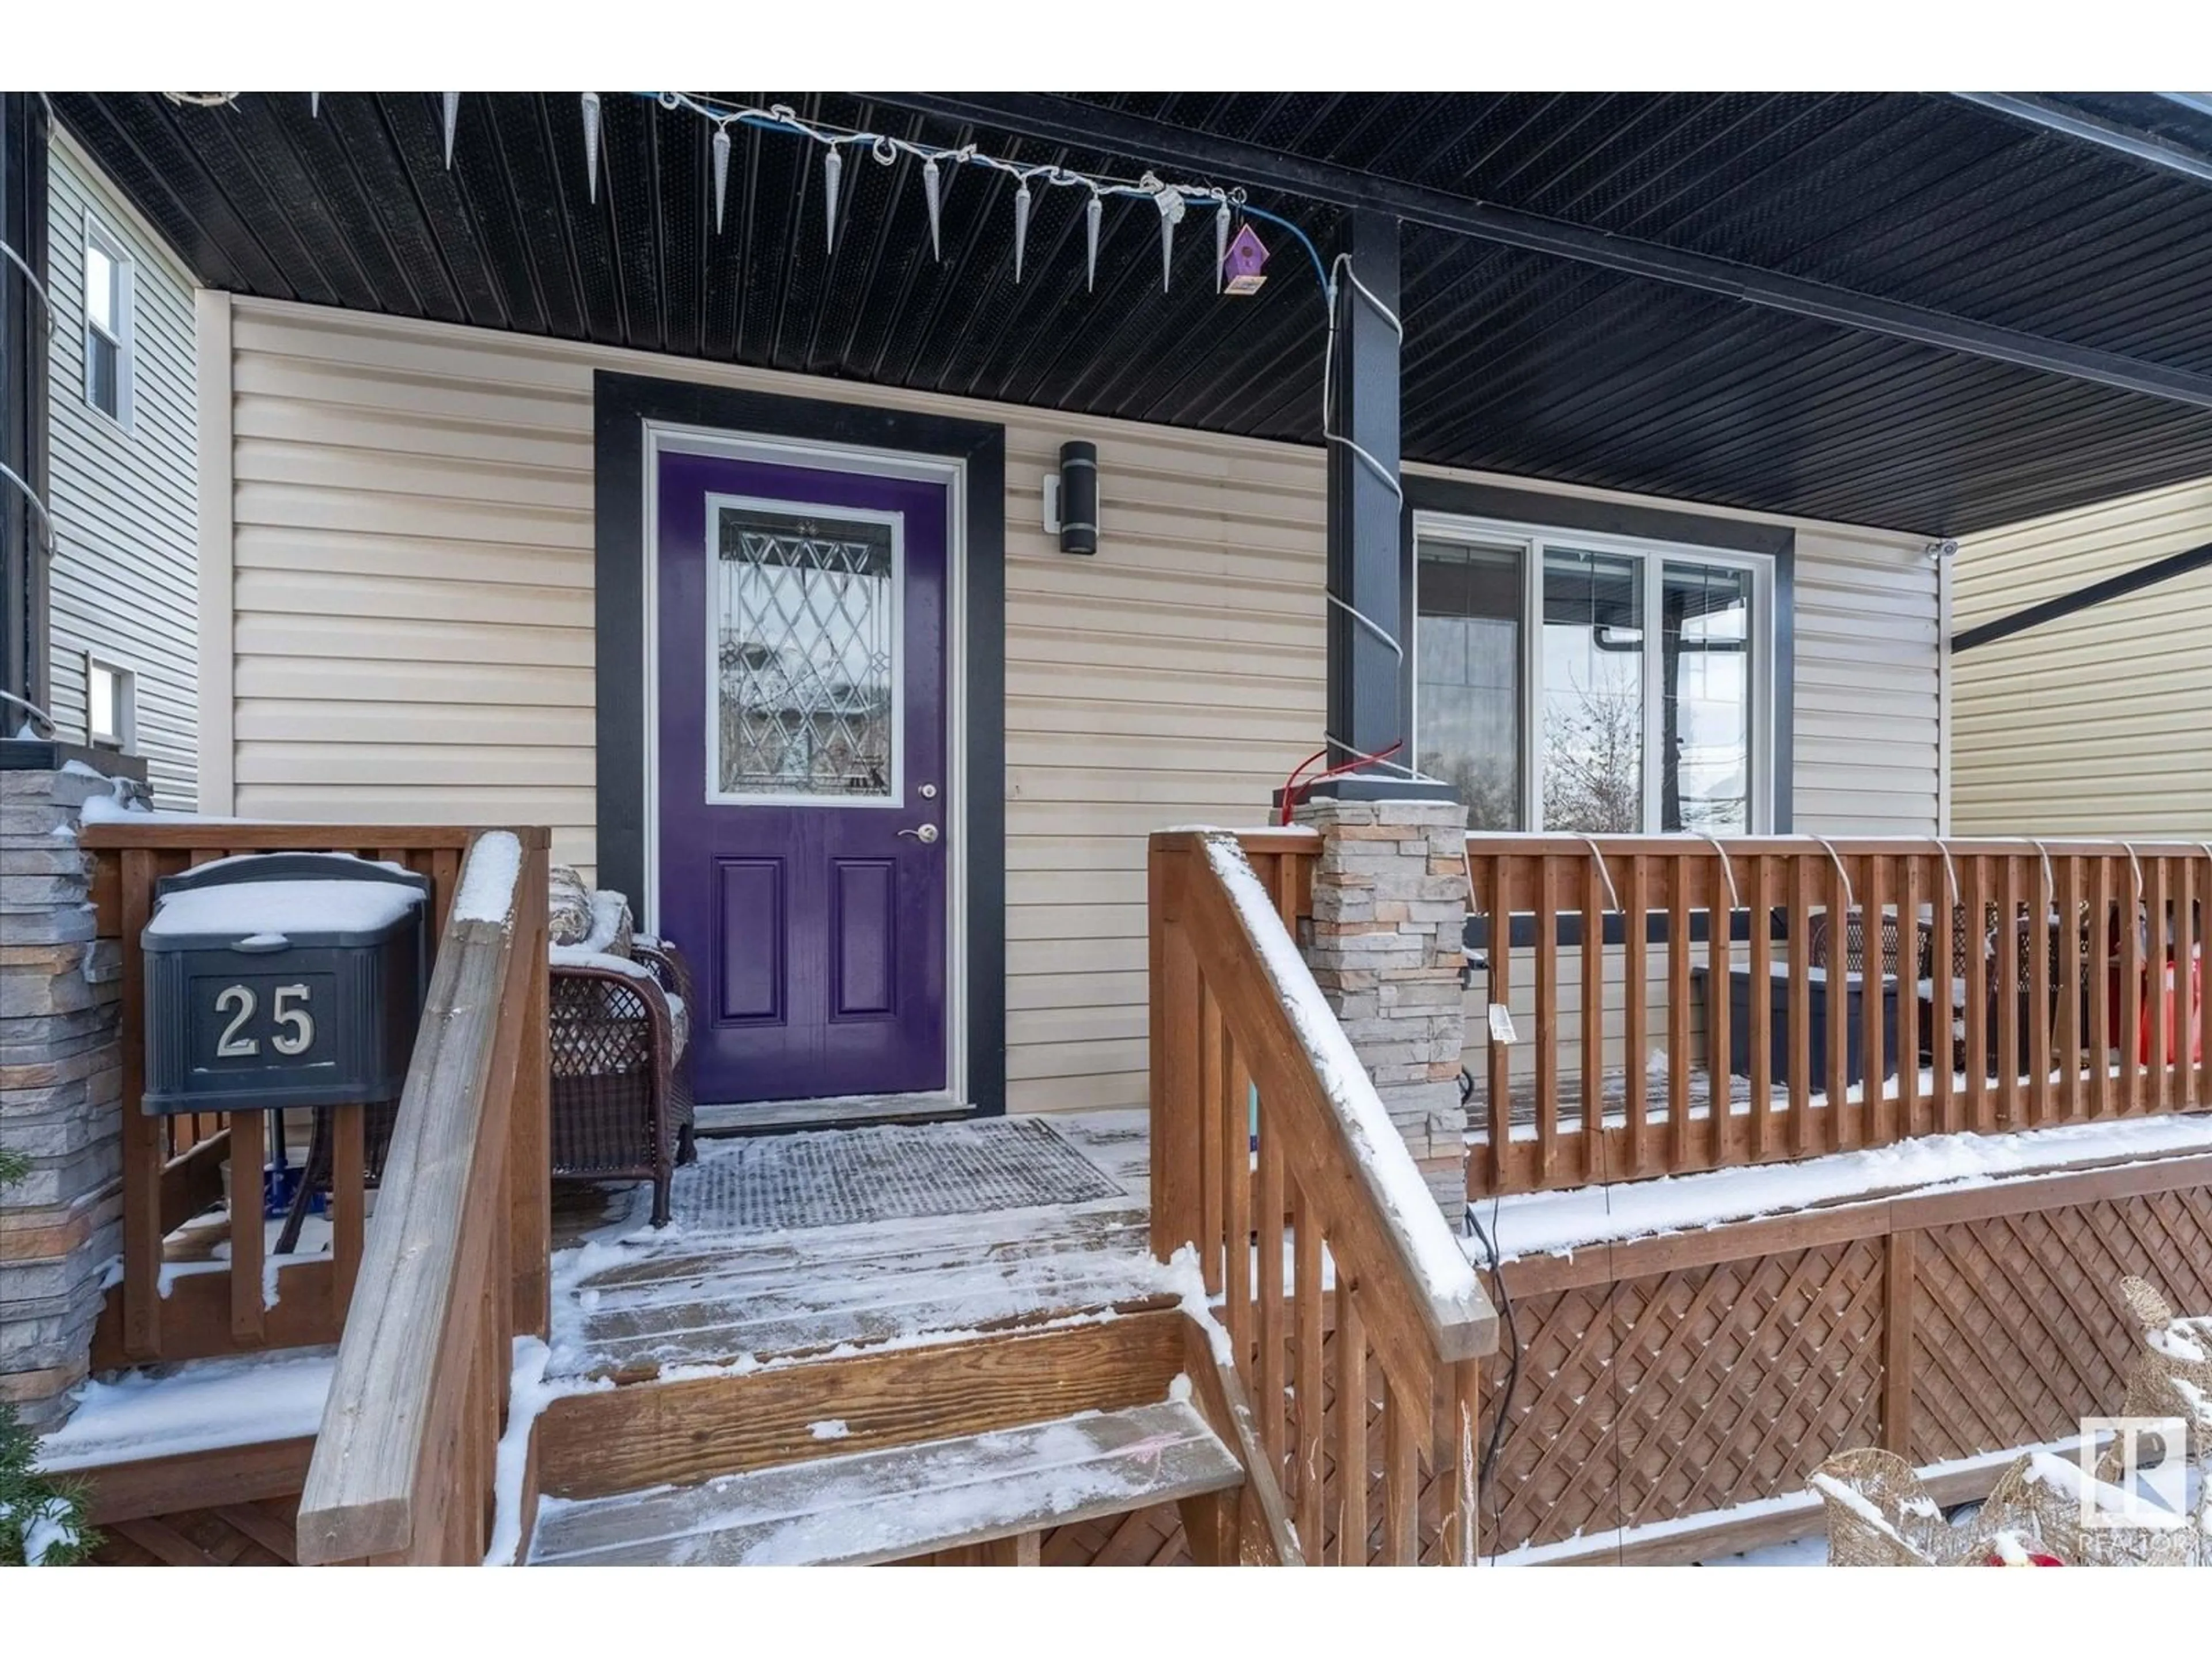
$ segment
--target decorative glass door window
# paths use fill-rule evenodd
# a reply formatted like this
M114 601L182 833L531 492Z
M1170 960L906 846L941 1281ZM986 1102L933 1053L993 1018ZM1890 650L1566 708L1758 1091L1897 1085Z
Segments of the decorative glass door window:
M1516 526L1423 525L1416 544L1415 758L1422 770L1457 787L1474 830L1550 830L1583 834L1675 832L1741 835L1765 829L1768 817L1764 728L1772 702L1765 681L1768 646L1764 560L1676 552L1607 538L1558 537Z
M804 801L814 804L896 805L900 795L900 554L897 518L864 515L848 508L822 512L715 497L709 504L714 531L709 562L708 801Z

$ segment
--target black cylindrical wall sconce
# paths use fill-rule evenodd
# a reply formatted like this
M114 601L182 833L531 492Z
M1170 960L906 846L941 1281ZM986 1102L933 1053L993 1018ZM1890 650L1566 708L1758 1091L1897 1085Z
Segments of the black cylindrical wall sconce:
M1059 544L1063 554L1093 556L1097 549L1098 488L1096 444L1072 440L1060 447L1058 496Z

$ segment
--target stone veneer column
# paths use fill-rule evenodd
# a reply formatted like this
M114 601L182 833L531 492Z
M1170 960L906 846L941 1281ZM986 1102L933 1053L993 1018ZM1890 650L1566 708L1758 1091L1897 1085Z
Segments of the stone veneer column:
M0 1145L30 1159L30 1175L0 1194L0 1391L36 1433L56 1428L70 1412L69 1391L86 1376L106 1270L120 1250L120 1054L118 1042L120 964L114 941L97 942L90 894L90 860L75 837L82 802L111 793L111 781L79 764L55 770L0 770Z
M1450 801L1311 799L1297 807L1294 821L1317 830L1322 840L1312 897L1314 936L1307 955L1315 978L1351 1040L1444 1214L1457 1231L1465 1212L1466 1116L1457 1088L1466 1029L1461 975L1464 923L1469 898L1463 852L1466 810Z

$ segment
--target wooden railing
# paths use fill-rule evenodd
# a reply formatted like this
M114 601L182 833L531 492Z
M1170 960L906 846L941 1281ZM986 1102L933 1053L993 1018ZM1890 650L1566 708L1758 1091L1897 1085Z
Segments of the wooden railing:
M1240 1553L1311 1565L1474 1561L1474 1442L1479 1416L1478 1358L1496 1346L1495 1319L1464 1255L1299 957L1291 933L1310 878L1314 838L1296 831L1237 837L1226 832L1166 831L1151 839L1152 1244L1164 1257L1194 1245L1229 1346L1224 1370L1252 1418ZM1217 1536L1200 1553L1228 1554L1231 1542Z
M546 1110L546 857L544 832L485 832L472 842L445 922L423 1018L396 1121L380 1197L297 1518L301 1563L473 1564L483 1561L494 1528L495 1487L514 1364L514 1336L547 1334L550 1192ZM532 1498L526 1459L509 1501L519 1504L520 1540L526 1547Z
M434 928L443 930L473 830L461 827L257 824L149 819L87 824L80 839L93 856L96 934L111 943L120 981L122 1267L94 1335L94 1369L337 1342L362 1257L369 1178L365 1107L331 1110L330 1249L272 1261L261 1219L261 1173L272 1152L266 1111L149 1116L143 1113L146 1006L142 933L153 911L160 878L233 854L284 851L343 852L398 864L431 879ZM542 859L544 831L523 831L526 843ZM235 1203L225 1206L222 1167L228 1164ZM294 1130L305 1138L307 1114L290 1114Z
M1472 976L1470 1040L1483 1041L1482 1001L1509 1010L1512 1037L1472 1052L1470 1194L1523 1191L1785 1160L1948 1132L1984 1132L2212 1107L2212 999L2201 994L2212 848L2178 842L1853 840L1470 836L1468 842L1480 961Z

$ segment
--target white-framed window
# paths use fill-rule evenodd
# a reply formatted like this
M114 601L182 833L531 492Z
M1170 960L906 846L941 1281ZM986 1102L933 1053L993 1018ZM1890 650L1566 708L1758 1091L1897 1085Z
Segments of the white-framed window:
M126 428L131 422L134 372L134 270L132 259L119 240L88 215L85 222L83 256L84 287L84 394L88 403Z
M136 672L88 653L86 660L86 734L89 745L128 752L135 751Z
M1415 760L1423 771L1456 786L1474 830L1547 830L1587 834L1765 832L1772 824L1773 562L1767 556L1424 514L1416 517Z

